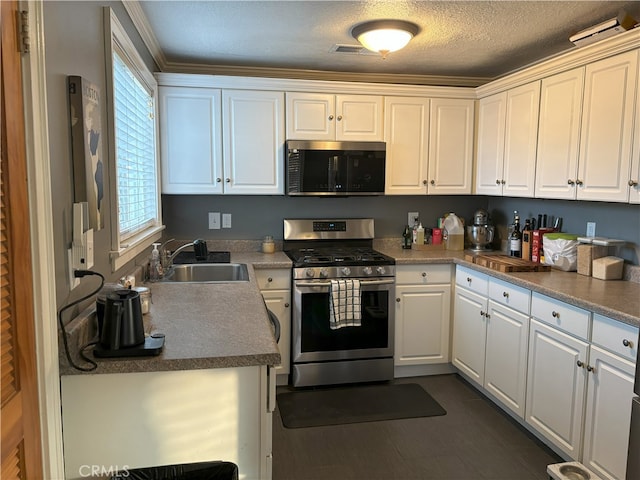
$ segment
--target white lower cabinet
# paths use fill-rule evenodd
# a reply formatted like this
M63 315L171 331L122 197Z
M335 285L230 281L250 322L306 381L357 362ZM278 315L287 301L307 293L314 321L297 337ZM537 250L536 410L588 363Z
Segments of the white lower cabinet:
M522 418L524 414L526 383L527 346L528 342L530 291L458 266L456 277L456 286L453 337L453 363L462 373L485 389L506 407Z
M451 265L409 265L396 267L396 275L395 344L394 362L395 366L442 364L449 362L449 338L451 291Z
M571 458L579 460L582 434L582 421L587 370L583 366L587 364L588 343L533 319L531 323L529 346L529 362L527 382L526 421Z
M276 316L280 324L280 338L278 342L281 358L281 364L274 368L278 377L278 384L287 384L290 371L291 315L291 269L257 269L255 271L258 284L266 305L268 309Z

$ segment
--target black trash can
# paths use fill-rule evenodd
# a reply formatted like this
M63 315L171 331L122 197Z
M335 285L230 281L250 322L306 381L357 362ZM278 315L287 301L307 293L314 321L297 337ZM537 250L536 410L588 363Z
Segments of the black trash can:
M110 480L238 480L238 468L236 464L230 462L220 461L206 462L149 467L128 470L119 472L110 478Z

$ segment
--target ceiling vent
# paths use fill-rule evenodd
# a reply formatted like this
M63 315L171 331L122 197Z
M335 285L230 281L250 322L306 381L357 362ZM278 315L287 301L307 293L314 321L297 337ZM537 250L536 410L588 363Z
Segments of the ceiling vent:
M379 55L378 52L373 52L365 48L361 45L354 45L334 44L329 51L331 53L352 54L361 55L375 55L375 56Z

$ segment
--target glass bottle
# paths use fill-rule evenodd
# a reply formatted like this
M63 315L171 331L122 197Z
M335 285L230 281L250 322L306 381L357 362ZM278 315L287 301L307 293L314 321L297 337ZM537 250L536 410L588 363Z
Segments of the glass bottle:
M509 237L509 256L521 258L522 256L522 234L520 230L520 220L519 215L516 210L514 213L514 218L513 229Z

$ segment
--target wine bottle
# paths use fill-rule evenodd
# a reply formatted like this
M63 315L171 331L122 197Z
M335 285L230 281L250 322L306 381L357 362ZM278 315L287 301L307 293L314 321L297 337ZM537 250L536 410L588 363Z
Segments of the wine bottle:
M522 254L522 234L520 230L520 219L517 211L514 211L514 218L513 229L509 237L509 256L521 258Z

